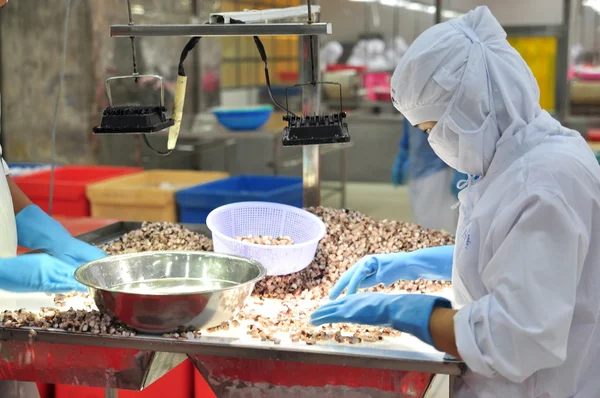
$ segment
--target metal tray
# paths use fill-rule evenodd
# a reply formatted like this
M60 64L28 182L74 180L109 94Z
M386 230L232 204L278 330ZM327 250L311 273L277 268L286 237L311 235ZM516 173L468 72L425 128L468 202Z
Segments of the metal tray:
M135 230L141 228L143 222L129 222L121 221L78 236L78 238L88 243L100 246L111 242L121 237L127 233ZM180 224L194 232L200 233L210 238L213 236L207 226L203 224Z

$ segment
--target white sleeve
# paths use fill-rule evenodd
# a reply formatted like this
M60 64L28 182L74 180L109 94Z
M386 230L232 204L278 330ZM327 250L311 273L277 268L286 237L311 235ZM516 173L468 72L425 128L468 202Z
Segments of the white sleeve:
M2 156L2 148L0 145L0 160L1 158L2 165L4 172L5 175L10 175L10 170L8 166L4 160Z
M499 215L486 241L493 253L491 260L481 268L483 282L490 294L462 308L454 317L454 323L458 352L469 368L474 372L489 377L500 375L515 383L520 383L540 369L559 366L565 361L567 344L576 298L576 290L587 251L589 239L587 229L573 209L569 207L561 196L546 191L537 193L525 192Z

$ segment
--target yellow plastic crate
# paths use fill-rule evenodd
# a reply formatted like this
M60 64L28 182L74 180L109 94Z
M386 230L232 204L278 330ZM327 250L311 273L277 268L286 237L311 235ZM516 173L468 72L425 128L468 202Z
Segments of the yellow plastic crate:
M174 222L178 221L177 208L175 197L175 191L229 177L228 173L218 172L161 170L151 170L128 176L115 178L87 186L87 196L91 205L91 216L97 218L117 219L127 221L153 221Z

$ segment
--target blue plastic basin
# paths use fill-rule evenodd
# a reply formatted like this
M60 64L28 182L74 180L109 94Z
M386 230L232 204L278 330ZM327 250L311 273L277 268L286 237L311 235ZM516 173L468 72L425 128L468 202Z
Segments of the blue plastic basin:
M213 113L221 125L230 130L237 131L250 131L258 129L265 125L268 121L273 111L273 107L269 105L264 106L241 108L218 108L213 110Z

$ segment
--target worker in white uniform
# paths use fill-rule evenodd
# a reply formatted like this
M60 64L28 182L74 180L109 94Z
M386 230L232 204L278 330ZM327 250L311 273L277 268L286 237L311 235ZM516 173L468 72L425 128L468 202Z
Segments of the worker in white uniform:
M77 282L74 277L74 272L81 264L107 256L104 252L73 237L60 224L31 202L10 177L8 166L2 158L2 149L0 149L0 290L21 293L41 292L46 293L60 293L76 291L88 291L85 287ZM27 398L40 397L35 383L11 381L0 381L0 398ZM17 245L30 249L41 249L45 253L17 256ZM6 0L0 0L0 8L6 4Z
M427 131L433 149L449 166L470 176L460 195L460 216L456 236L456 245L425 249L411 252L366 257L345 273L330 294L332 301L311 314L314 325L342 322L389 326L417 337L441 351L462 359L469 369L457 382L454 397L465 398L585 398L600 397L600 228L600 166L580 133L565 128L539 106L539 86L521 56L508 44L504 30L486 7L480 7L457 19L434 26L418 37L397 67L392 80L393 105L413 124ZM359 289L415 277L436 278L451 274L456 305L441 297L413 294L354 293ZM337 298L347 288L346 297Z
M335 65L339 60L342 56L344 51L342 46L339 42L335 41L330 41L323 45L319 53L320 70L323 72L326 70L329 65Z
M420 225L424 228L440 229L453 233L456 229L458 221L458 211L455 206L457 200L459 182L465 179L465 175L454 170L446 165L435 153L428 142L427 135L421 130L412 126L405 118L404 123L404 131L399 150L392 168L392 182L394 186L403 185L408 180L409 194L413 218L413 222Z
M0 290L21 293L41 292L46 293L61 293L88 290L74 279L74 270L84 263L105 257L104 252L73 237L60 224L31 202L10 177L8 167L2 158L0 165ZM0 398L31 398L39 396L36 384L13 381L0 381ZM17 256L17 244L28 249L42 249L45 253ZM0 147L0 158L2 153Z

